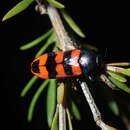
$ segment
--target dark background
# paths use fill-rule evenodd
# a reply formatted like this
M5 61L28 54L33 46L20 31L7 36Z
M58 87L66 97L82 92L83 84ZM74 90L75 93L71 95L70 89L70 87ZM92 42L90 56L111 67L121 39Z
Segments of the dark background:
M0 94L1 96L0 101L1 115L0 113L1 123L1 128L5 130L6 128L21 130L37 130L48 129L45 119L45 108L44 99L39 101L39 105L37 106L35 115L31 124L26 121L27 111L28 106L31 98L31 92L24 98L20 98L20 93L22 89L32 75L29 67L30 63L33 59L34 55L41 46L35 48L28 51L20 51L19 48L22 45L34 39L38 36L47 31L48 28L51 27L49 20L47 16L41 16L34 11L34 3L25 11L11 19L2 23L0 22L0 77ZM113 3L113 1L106 2L96 1L86 1L64 0L63 3L65 4L68 11L72 17L77 23L81 28L86 35L86 39L84 40L96 46L100 51L103 56L107 47L107 61L129 61L130 57L129 45L130 41L129 37L130 33L128 6L128 3L123 2L117 2ZM78 124L75 120L74 123L75 129L81 128L97 130L97 128L94 123L92 117L91 113L85 101L80 105L84 106L80 108L83 116L82 120ZM98 104L102 112L106 122L110 124L123 130L124 126L119 119L112 114L103 104L102 106L103 101ZM1 20L5 13L15 5L18 1L11 0L4 2L0 2L0 18ZM98 102L102 99L99 98L97 102Z

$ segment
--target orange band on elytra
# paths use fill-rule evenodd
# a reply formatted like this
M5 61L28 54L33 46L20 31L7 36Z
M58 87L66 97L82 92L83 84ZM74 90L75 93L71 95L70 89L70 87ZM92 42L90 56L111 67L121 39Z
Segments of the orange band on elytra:
M75 58L78 60L80 56L80 50L78 49L76 49L71 52L71 57L72 59Z
M56 52L55 62L57 63L57 64L62 62L63 60L64 53L62 52Z
M65 77L67 75L65 73L63 64L57 64L56 68L55 68L57 73L56 77L58 78L59 77Z
M79 65L77 66L73 65L72 67L71 65L72 69L73 75L81 75L82 73L81 69Z
M45 65L48 58L48 54L45 54L39 57L39 65Z
M39 72L39 77L41 77L45 79L48 79L48 72L45 66L39 66L40 74Z

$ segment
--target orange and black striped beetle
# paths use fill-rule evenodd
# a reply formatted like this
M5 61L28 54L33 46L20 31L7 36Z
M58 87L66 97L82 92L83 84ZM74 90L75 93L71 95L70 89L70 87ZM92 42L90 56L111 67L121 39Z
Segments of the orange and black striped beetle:
M97 53L91 50L87 50L73 49L75 50L62 51L46 53L34 60L31 64L31 72L35 75L41 78L46 79L56 79L61 78L74 77L84 75L85 77L92 78L93 75L98 74L96 73L101 71L100 70L102 63L101 56L99 55L97 55Z

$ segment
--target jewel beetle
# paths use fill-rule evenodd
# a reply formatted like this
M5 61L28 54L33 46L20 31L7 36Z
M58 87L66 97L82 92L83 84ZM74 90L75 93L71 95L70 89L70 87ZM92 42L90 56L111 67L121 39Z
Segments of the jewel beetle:
M95 52L91 50L87 50L73 49L75 50L62 51L46 53L35 59L31 64L31 72L35 75L41 78L46 79L56 79L61 78L74 77L83 75L91 79L92 77L93 76L98 75L96 74L100 72L100 70L102 63L101 56L99 55Z

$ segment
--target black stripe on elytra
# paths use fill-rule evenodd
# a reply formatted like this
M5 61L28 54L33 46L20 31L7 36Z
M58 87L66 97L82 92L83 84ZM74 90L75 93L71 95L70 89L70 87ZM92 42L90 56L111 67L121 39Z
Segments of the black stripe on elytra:
M39 68L39 60L35 61L32 63L32 64L31 68L34 73L40 73Z
M49 75L48 74L49 78L55 78L57 73L55 69L56 65L55 58L55 53L53 52L49 53L48 52L48 57L45 65Z
M73 51L68 51L64 52L64 56L63 60L64 58L63 64L65 73L68 75L72 75L73 74L72 70L71 65L69 65L71 57L71 52Z
M81 64L80 63L80 58L82 57L83 53L81 50L80 53L78 61L80 68L83 74L83 70L84 70Z
M79 61L78 61L82 72L84 76L88 76L88 67L87 69L86 64L81 64L80 58L81 60L82 57L86 57L86 50L85 52L84 50L80 52L80 56Z

